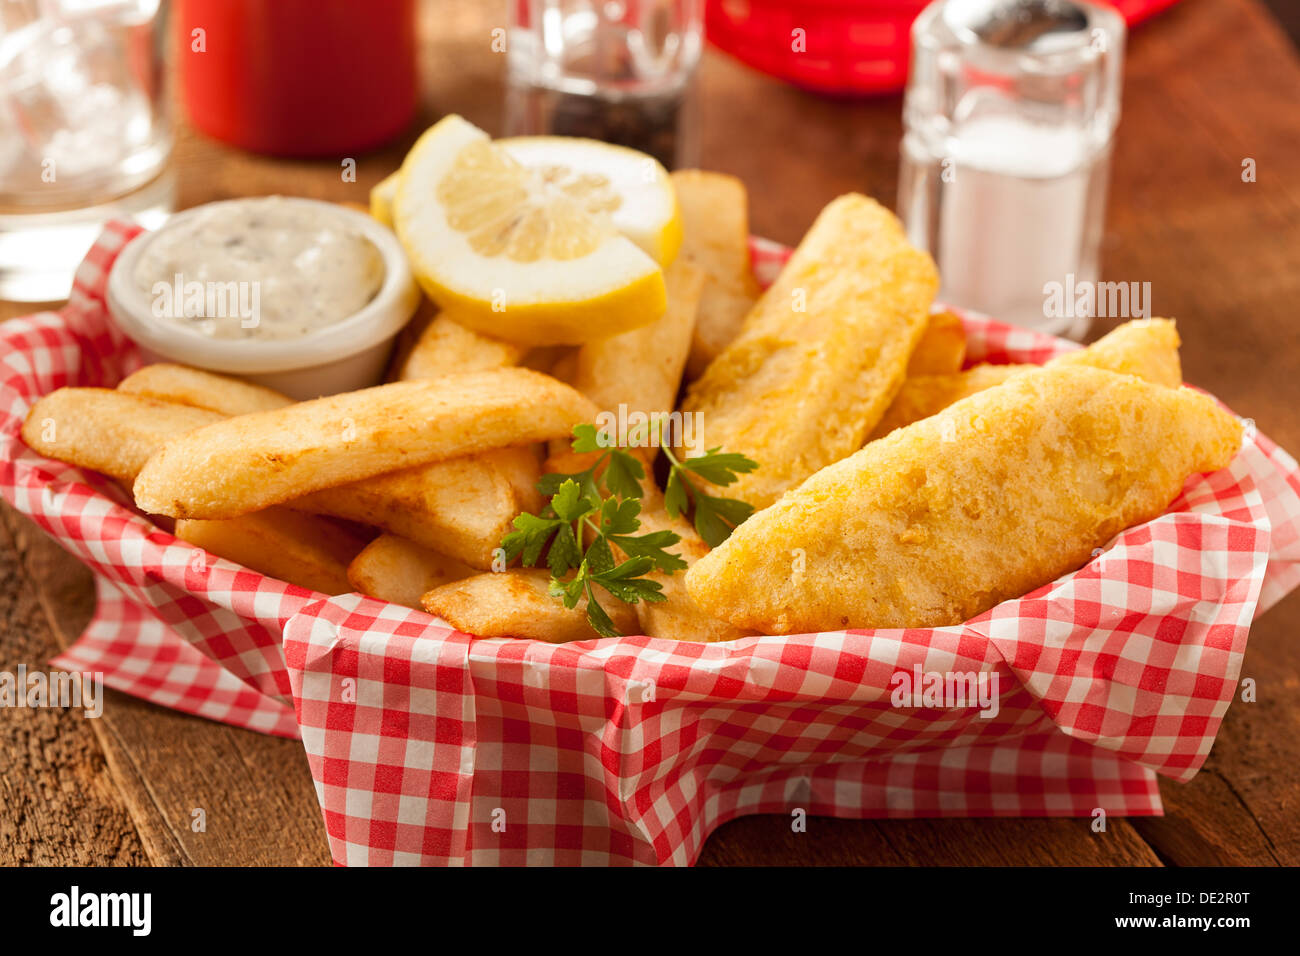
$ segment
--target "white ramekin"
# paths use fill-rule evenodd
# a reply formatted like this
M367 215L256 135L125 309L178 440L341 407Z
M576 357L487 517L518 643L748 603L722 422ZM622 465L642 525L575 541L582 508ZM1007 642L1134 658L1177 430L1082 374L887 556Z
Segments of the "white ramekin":
M110 272L107 288L107 303L110 314L123 332L139 345L149 359L175 362L234 375L301 400L371 386L381 381L393 339L412 316L421 298L401 245L390 230L367 215L336 204L312 199L281 197L282 201L320 208L324 213L349 220L379 251L386 267L384 282L375 297L359 311L337 323L290 340L213 339L195 330L152 315L150 294L136 285L133 274L137 261L153 238L211 206L244 200L228 200L186 210L171 217L159 230L140 234L120 252Z

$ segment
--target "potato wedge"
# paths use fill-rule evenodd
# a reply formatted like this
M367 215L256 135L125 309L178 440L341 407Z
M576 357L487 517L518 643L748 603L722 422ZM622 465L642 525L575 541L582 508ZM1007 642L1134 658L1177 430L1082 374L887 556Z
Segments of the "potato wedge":
M231 519L211 520L184 519L176 521L175 536L211 553L259 572L308 589L331 595L352 591L347 574L349 564L366 544L366 539L330 519L279 508L272 508Z
M385 533L374 539L352 560L347 569L347 578L353 589L368 596L422 610L421 595L437 587L475 574L474 570L455 560L400 536Z
M907 363L927 324L939 276L929 256L910 245L898 219L883 206L860 194L839 196L823 210L780 275L748 317L739 335L689 388L682 411L700 413L704 446L749 456L760 466L728 487L725 494L763 509L816 471L856 451L882 417L904 380Z
M671 174L683 224L683 240L679 258L704 270L707 277L702 293L687 365L688 376L693 379L699 376L713 359L735 338L761 291L751 272L747 196L743 183L735 177L697 170L680 170Z
M359 482L323 489L287 502L289 508L332 515L381 528L448 555L482 571L492 568L494 555L515 516L524 511L536 512L542 503L534 486L540 473L535 450L529 446L495 450L375 476Z
M959 317L949 311L931 312L926 328L908 362L907 376L949 374L960 371L965 360L966 348L966 338L963 324Z
M150 456L169 439L221 420L223 416L211 411L102 388L62 388L38 400L29 411L22 430L22 437L29 446L46 456L100 472L128 484L134 480Z
M433 589L421 597L425 610L445 620L458 630L482 638L501 637L528 638L554 643L598 639L602 637L587 623L585 597L572 609L565 608L561 601L548 593L550 574L542 569L528 568L481 574ZM612 598L601 603L621 633L634 634L639 624L632 606Z
M280 408L294 403L293 399L271 389L248 383L236 378L177 364L158 363L143 367L125 378L117 387L118 391L208 410L231 416Z
M220 421L168 443L144 465L135 486L137 504L144 510L176 517L223 518L248 513L320 490L407 468L515 444L532 443L567 434L575 423L594 420L595 407L573 388L532 370L510 368L466 373L430 381L398 382Z
M399 380L433 379L451 374L518 365L527 351L525 347L491 338L462 326L440 314L431 319L411 349L398 374Z

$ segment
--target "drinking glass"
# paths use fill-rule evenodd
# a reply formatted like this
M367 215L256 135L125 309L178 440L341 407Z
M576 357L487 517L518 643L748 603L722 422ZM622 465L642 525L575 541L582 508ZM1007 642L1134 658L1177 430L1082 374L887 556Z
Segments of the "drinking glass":
M156 226L172 209L175 179L163 173L172 147L165 100L161 57L165 11L159 0L0 0L0 299L42 301L66 298L73 273L107 218L134 217L146 226Z
M569 135L593 138L640 150L654 156L669 169L695 164L697 146L690 89L701 50L701 0L512 0L507 38L508 77L506 123L508 135Z

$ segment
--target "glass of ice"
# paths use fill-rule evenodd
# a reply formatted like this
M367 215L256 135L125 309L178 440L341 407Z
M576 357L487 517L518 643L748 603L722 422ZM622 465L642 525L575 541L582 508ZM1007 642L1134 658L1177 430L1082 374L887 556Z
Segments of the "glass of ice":
M67 297L75 268L108 218L134 218L147 226L158 225L173 206L174 182L165 171L172 144L161 65L166 5L158 0L0 0L0 298L18 301L48 301Z

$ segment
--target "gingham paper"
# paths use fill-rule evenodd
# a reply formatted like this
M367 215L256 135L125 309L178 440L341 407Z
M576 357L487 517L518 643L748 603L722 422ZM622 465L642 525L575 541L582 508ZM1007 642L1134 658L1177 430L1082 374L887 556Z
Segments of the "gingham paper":
M113 223L86 259L67 308L0 325L3 356L0 492L96 571L100 600L95 622L55 666L104 672L107 683L158 703L265 732L302 735L337 863L691 863L712 828L743 813L795 811L849 817L1140 814L1161 812L1155 772L1186 780L1202 765L1236 685L1250 619L1300 583L1300 473L1292 459L1255 430L1229 469L1191 479L1167 515L1123 533L1082 570L954 628L838 632L698 645L635 637L554 646L526 640L480 640L449 630L423 613L352 595L329 598L264 577L177 541L135 512L115 485L32 453L17 435L33 399L61 385L112 385L142 360L106 319L102 298L106 268L135 229ZM997 675L998 714L986 720L975 708L894 708L889 699L893 674L913 670ZM972 360L1040 362L1074 345L966 314ZM755 272L769 280L786 254L778 246L754 243Z

